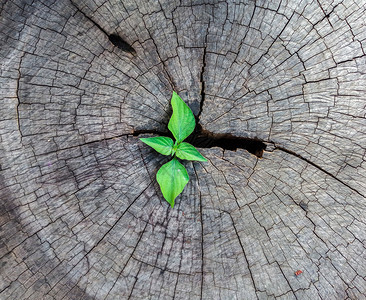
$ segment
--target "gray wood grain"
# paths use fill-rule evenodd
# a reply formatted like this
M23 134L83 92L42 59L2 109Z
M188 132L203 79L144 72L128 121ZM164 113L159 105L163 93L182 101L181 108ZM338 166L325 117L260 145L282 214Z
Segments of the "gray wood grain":
M365 0L317 1L148 1L10 0L0 2L0 101L0 299L333 299L366 299L366 200L366 110ZM139 141L135 133L165 131L171 112L169 101L173 89L189 104L204 129L215 134L229 133L236 136L259 139L268 145L261 160L243 149L231 151L220 148L200 149L209 162L184 162L191 179L173 209L164 200L155 179L156 172L166 159ZM136 52L119 49L108 39L111 34L120 36Z

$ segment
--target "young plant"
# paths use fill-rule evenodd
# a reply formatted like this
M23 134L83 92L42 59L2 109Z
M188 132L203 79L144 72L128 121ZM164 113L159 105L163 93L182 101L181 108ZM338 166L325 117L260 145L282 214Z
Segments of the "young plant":
M188 143L183 141L192 133L195 127L195 119L191 110L179 96L176 92L173 92L171 103L173 109L173 113L168 124L168 128L175 138L175 143L170 137L161 137L141 138L140 140L153 148L158 152L164 155L171 155L173 158L167 163L162 166L158 171L156 177L163 195L172 208L174 207L175 199L183 190L189 180L188 174L184 166L176 158L193 161L207 161L198 151L195 147Z

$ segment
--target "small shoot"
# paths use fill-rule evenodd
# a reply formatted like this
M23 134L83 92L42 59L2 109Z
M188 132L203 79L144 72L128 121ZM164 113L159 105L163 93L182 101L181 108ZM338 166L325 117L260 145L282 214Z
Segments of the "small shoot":
M175 138L175 143L170 137L163 137L141 138L140 140L150 146L158 152L164 155L173 156L171 160L160 168L157 173L156 178L165 199L170 204L173 209L176 197L183 191L189 180L188 174L184 166L179 162L177 158L192 161L207 161L207 159L202 156L196 148L187 142L183 142L193 131L196 125L194 116L191 110L183 100L179 96L176 92L173 92L171 102L173 110L173 113L168 124L168 128Z

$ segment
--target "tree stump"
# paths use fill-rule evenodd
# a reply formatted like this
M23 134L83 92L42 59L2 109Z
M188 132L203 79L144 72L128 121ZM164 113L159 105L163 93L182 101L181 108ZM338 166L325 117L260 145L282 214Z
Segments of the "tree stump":
M116 0L11 0L0 3L1 26L0 187L1 204L0 299L317 299L366 299L366 200L366 121L365 117L366 71L365 0L254 1L182 0L178 1ZM184 162L191 179L172 210L162 196L155 178L156 172L167 159L139 141L139 137L165 133L171 113L170 98L174 89L190 106L199 124L191 139L209 162Z

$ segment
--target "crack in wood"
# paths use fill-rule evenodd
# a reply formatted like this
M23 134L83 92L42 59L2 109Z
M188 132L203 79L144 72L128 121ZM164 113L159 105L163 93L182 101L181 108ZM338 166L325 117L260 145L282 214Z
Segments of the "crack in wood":
M358 194L359 195L364 198L365 197L362 193L355 189L351 187L351 186L340 179L338 178L334 175L320 166L316 164L308 159L292 151L285 148L279 146L275 146L275 150L277 149L282 151L286 153L297 157L316 168L323 172L332 178L339 182L343 185L347 187Z
M124 40L117 34L108 34L101 26L85 13L71 0L70 0L71 4L87 19L91 22L101 31L107 36L108 36L109 41L115 46L125 52L135 55L136 53L135 49Z
M230 213L230 212L223 210L221 210L221 212L226 214L230 217L232 224L233 227L241 249L243 254L243 256L247 264L249 274L254 287L255 291L259 291L258 287L257 287L255 282L253 273L250 267L250 265L248 257L238 231L235 225L234 219ZM256 293L256 298L259 299L258 295Z
M198 124L195 130L185 141L189 143L196 147L201 148L208 148L219 147L225 150L235 151L238 149L244 149L257 157L261 158L266 148L266 144L260 140L250 138L240 137L229 134L213 133L205 130ZM167 136L173 138L172 134L169 132L164 132L152 130L138 130L133 132L133 136L138 136L144 134L151 134L163 136Z
M203 148L208 148L219 147L225 150L235 151L238 149L244 149L251 153L260 158L263 156L263 152L266 148L265 143L258 139L249 138L241 137L236 136L229 133L213 133L203 129L199 124L197 127L197 131L189 137L188 137L187 141L196 147Z
M205 39L205 43L204 45L202 61L203 61L202 66L200 77L201 87L201 94L200 92L201 98L199 111L196 117L197 124L199 124L200 115L201 115L203 109L203 105L205 100L205 86L204 75L206 64L207 45L208 33L210 25L210 23L209 21L207 28Z
M200 188L200 182L199 177L196 170L195 166L193 164L193 167L197 180L199 195L200 202L199 203L200 222L201 226L201 270L202 274L201 277L200 296L201 300L203 297L203 293L204 273L204 238L203 217L203 213L202 196Z
M109 39L114 45L120 49L125 52L128 52L132 54L136 54L136 53L135 49L120 37L119 35L115 34L111 34L110 36L109 34Z
M23 136L21 128L19 108L21 104L20 102L20 98L19 91L20 87L21 71L20 71L23 59L25 55L25 51L20 58L19 66L17 70L18 74L17 80L16 83L16 96L17 100L16 111L17 121L18 129L20 136L20 140L22 141Z
M139 233L139 237L134 247L132 252L128 258L125 264L119 273L115 280L113 284L107 293L105 298L108 298L109 295L121 277L123 273L131 258L135 259L133 256L141 240L143 235L146 230L147 226L149 223L147 221L146 223L143 230ZM133 289L132 287L131 294ZM150 214L149 219L151 215L152 214Z

